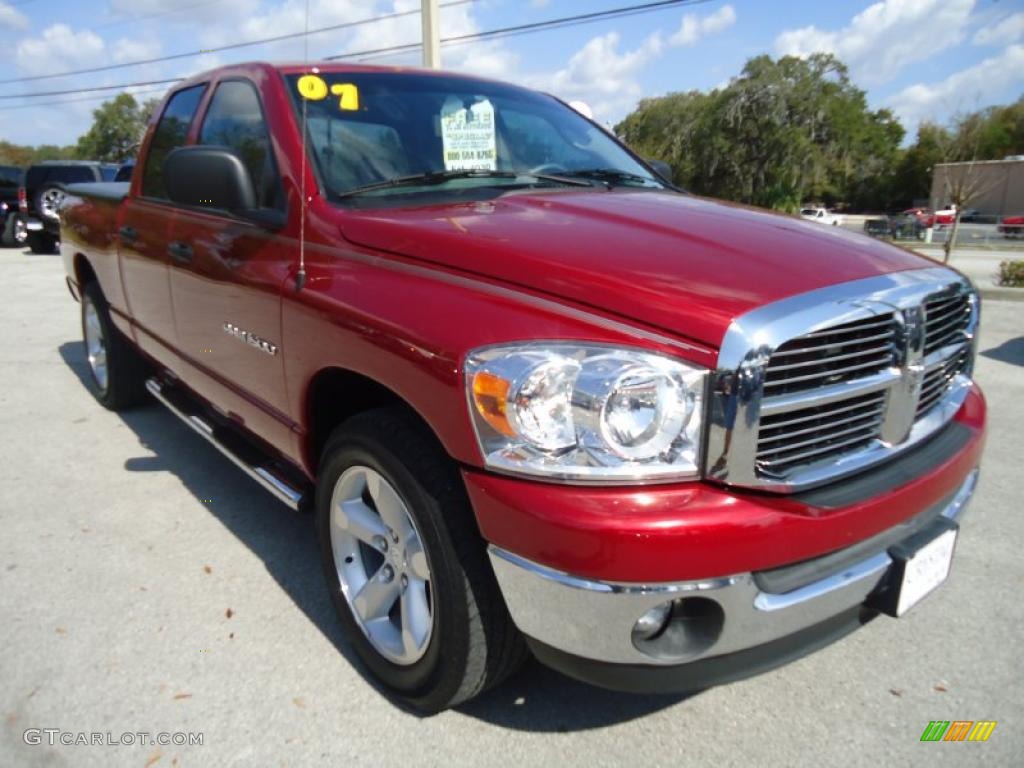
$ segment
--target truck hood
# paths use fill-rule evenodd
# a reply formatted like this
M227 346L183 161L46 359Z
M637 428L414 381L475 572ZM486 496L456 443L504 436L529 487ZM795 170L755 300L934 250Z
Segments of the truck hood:
M512 193L491 201L408 208L348 212L342 220L342 232L351 242L499 281L616 315L718 348L731 321L752 308L826 285L932 265L922 257L839 228L803 221L798 218L679 194L618 189L611 191L564 191Z

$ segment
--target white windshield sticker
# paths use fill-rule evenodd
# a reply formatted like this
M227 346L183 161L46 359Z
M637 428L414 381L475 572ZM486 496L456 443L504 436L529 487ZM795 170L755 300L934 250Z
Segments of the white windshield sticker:
M467 109L460 99L452 97L448 99L442 107L441 124L445 170L497 170L497 161L494 107L489 100L478 101Z

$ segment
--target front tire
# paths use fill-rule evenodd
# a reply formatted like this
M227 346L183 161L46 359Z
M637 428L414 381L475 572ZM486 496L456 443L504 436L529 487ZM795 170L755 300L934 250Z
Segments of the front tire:
M331 597L353 647L374 678L396 696L423 712L435 713L469 699L513 673L526 656L525 644L511 621L490 565L458 470L430 432L413 415L401 408L385 408L357 415L338 428L328 441L321 460L317 489L317 526L324 571Z
M93 394L104 407L117 411L145 401L145 386L146 366L140 355L113 324L110 318L109 309L98 283L94 281L86 284L82 291L81 312L82 331Z

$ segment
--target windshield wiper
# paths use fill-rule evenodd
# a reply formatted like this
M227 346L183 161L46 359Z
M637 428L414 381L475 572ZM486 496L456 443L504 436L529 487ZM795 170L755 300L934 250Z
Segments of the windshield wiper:
M396 177L391 179L362 186L336 194L335 198L343 198L377 190L395 187L419 185L432 185L444 183L451 180L466 178L489 178L512 179L527 177L531 179L547 181L576 186L588 186L587 182L558 175L536 174L525 172L478 169L465 169L463 170L437 171Z
M582 178L595 179L609 184L617 182L639 182L646 185L652 182L658 184L657 180L649 177L613 168L594 168L590 169L577 169L559 172L559 177L570 178Z

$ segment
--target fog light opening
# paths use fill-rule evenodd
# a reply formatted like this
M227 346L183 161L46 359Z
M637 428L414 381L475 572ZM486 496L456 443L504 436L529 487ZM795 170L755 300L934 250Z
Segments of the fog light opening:
M644 613L635 623L632 633L633 644L639 651L655 659L679 661L703 654L719 639L724 623L724 612L720 604L711 599L703 597L686 597L660 604Z
M642 615L636 622L633 629L633 637L634 643L654 640L662 634L668 625L668 621L671 615L673 606L672 602L666 602L652 608Z

